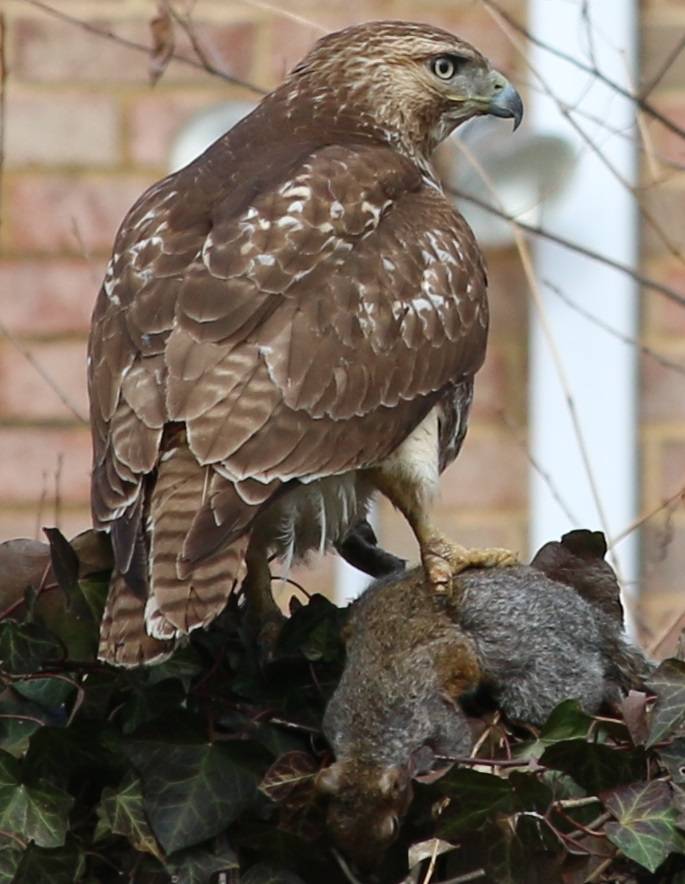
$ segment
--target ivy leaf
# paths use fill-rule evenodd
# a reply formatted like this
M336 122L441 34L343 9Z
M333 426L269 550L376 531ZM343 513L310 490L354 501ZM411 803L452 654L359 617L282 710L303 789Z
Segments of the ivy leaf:
M566 700L557 706L552 712L540 733L540 741L547 746L555 743L576 738L586 738L593 718L582 710L579 703L575 700Z
M314 594L307 605L298 610L295 615L286 621L279 637L276 651L277 657L304 657L310 661L334 662L342 656L343 646L340 637L340 610L321 594Z
M164 858L145 815L141 780L130 773L117 788L110 787L103 790L101 800L96 810L98 818L95 840L98 840L110 832L125 837L138 852L150 853L162 862Z
M276 802L281 803L287 801L293 792L304 786L313 786L314 777L318 772L319 766L312 756L305 752L296 750L282 755L268 770L259 786L260 791Z
M60 847L64 845L68 824L68 815L74 800L72 796L43 782L39 782L34 785L26 785L21 780L21 769L18 761L3 751L0 755L0 829L32 840L40 847Z
M489 819L498 814L514 812L516 805L515 794L511 784L506 780L494 775L479 772L464 768L451 771L436 783L439 790L453 799L454 813L446 816L437 833L448 840L470 829L477 829Z
M43 849L34 845L30 845L23 855L18 870L11 884L73 884L81 878L85 869L85 864L83 856L75 846L69 845L55 849Z
M214 743L176 744L147 741L136 741L122 747L142 777L145 810L154 832L165 851L169 853L197 844L221 832L253 802L257 794L255 776L233 759L227 746Z
M76 690L76 685L66 678L45 677L47 678L37 678L15 681L12 686L17 693L37 704L47 711L53 712L64 707Z
M0 543L0 607L3 611L23 598L26 589L30 587L37 588L40 584L42 577L49 562L49 546L41 541L22 539L15 539Z
M24 852L20 846L11 845L0 845L0 884L10 884L14 881L16 872L18 868Z
M236 853L231 848L226 838L222 836L209 844L175 853L167 862L166 867L173 877L175 884L205 884L216 879L211 876L218 876L218 880L222 880L220 873L224 875L226 884L240 884L239 864Z
M646 707L647 701L647 695L643 692L631 690L621 703L621 709L624 721L634 746L644 745L647 741L649 732Z
M670 745L663 748L659 751L659 760L668 770L671 775L673 782L678 785L685 785L685 737L680 737L672 741Z
M640 749L629 752L618 751L606 745L590 743L580 740L569 740L556 743L544 752L540 760L544 766L567 773L584 789L590 794L595 794L599 791L633 781L643 769L644 755Z
M56 528L44 528L43 530L48 539L50 547L50 555L53 573L58 584L67 599L67 608L71 609L74 599L74 591L79 579L79 558L63 534Z
M660 740L674 731L685 719L685 662L675 659L668 659L661 663L655 671L647 684L657 695L657 700L652 711L652 718L647 747L651 747Z
M682 851L685 846L685 839L676 827L676 813L670 788L662 780L632 784L602 795L605 806L616 817L616 822L607 823L605 830L609 839L632 860L652 872L658 868L671 852L677 849Z
M42 664L48 660L63 659L64 654L62 645L54 635L42 626L36 623L30 623L20 624L14 621L2 621L0 625L0 667L16 674L28 674L40 669Z

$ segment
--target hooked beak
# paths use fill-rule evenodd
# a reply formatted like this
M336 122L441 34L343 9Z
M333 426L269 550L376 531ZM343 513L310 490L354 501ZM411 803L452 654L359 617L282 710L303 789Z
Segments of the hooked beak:
M494 70L490 72L491 96L487 105L487 113L494 116L504 118L514 118L514 131L518 128L522 120L524 111L522 99L517 91L503 75Z

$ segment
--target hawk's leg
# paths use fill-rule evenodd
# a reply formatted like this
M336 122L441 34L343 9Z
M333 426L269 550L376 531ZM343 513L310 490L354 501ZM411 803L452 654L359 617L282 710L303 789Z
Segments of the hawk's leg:
M436 591L443 592L448 591L454 577L462 571L472 567L493 567L513 565L519 563L516 554L508 549L496 548L468 549L451 540L433 524L428 513L425 487L419 482L407 481L407 476L398 474L397 470L380 467L372 471L373 483L403 514L409 523L419 543L422 563L427 577Z
M267 558L262 550L254 550L250 544L246 556L247 572L242 585L246 604L246 621L249 633L255 637L261 657L266 663L271 656L284 622L284 617L274 600L271 589L271 574Z

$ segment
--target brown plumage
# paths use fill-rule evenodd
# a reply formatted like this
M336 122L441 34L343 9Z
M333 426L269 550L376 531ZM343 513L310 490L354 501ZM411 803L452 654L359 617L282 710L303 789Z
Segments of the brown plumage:
M431 150L460 122L481 112L520 118L519 96L474 48L445 32L427 26L390 22L361 25L323 38L277 90L193 163L150 188L131 209L120 228L93 317L89 354L89 384L94 451L92 504L95 526L111 531L116 563L99 652L104 659L130 666L166 655L177 636L214 619L251 562L250 585L268 553L292 557L339 542L364 514L371 493L382 489L410 519L435 584L455 548L433 530L424 512L440 471L456 455L464 435L474 375L483 361L488 323L485 273L479 249L467 224L445 198L430 165Z

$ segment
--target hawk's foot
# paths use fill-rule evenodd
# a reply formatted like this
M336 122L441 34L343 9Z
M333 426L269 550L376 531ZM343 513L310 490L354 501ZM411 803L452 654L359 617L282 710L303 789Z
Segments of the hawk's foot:
M520 563L517 554L510 550L502 548L466 548L441 535L432 536L422 549L422 561L425 572L432 587L438 592L445 592L450 588L453 578L464 570L471 568L490 568L511 566Z

